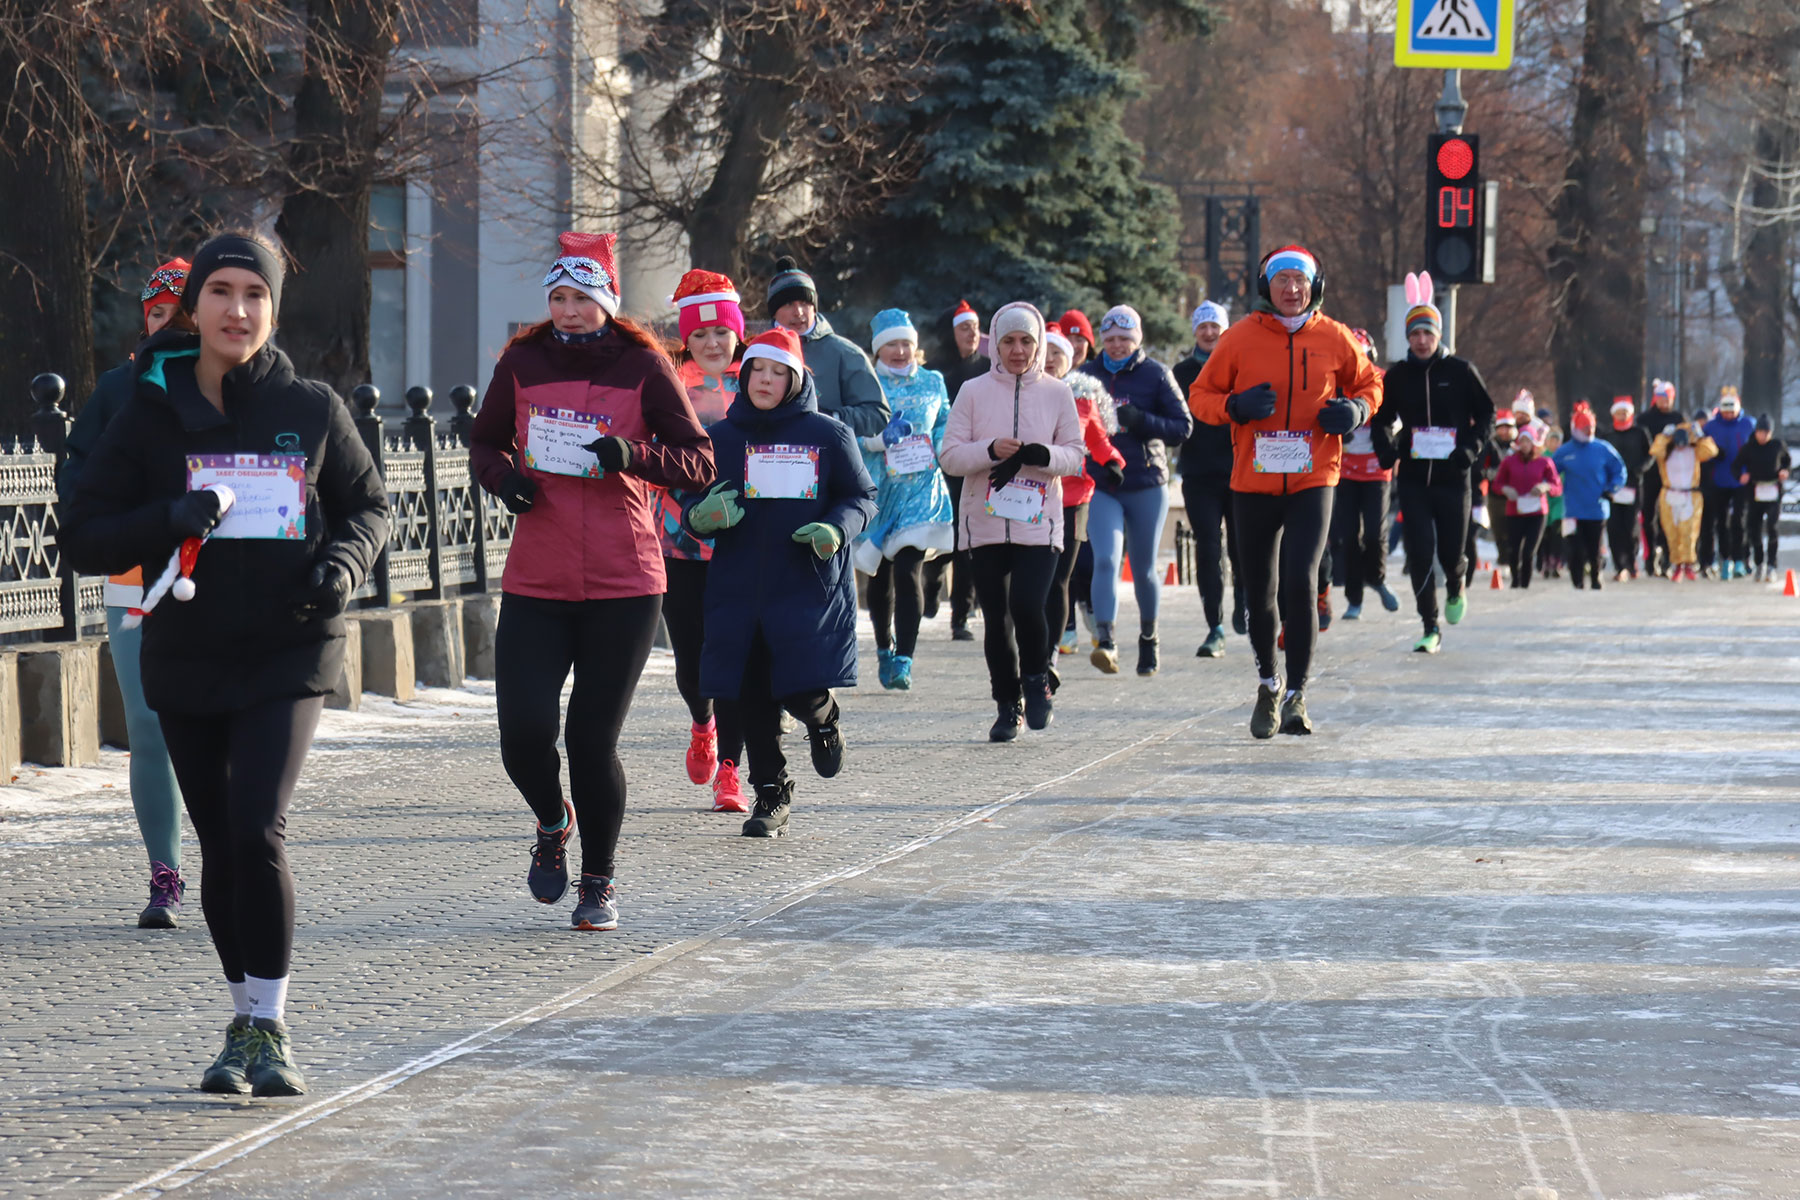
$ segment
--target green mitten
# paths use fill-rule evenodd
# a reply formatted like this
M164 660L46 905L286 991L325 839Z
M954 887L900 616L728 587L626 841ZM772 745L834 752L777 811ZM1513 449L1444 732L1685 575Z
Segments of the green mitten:
M694 530L703 534L710 534L736 525L743 517L743 511L736 501L739 493L732 487L708 493L689 512L689 523Z
M810 543L815 554L822 560L828 559L842 547L844 539L842 533L832 524L815 522L799 527L792 536L792 540L799 543Z

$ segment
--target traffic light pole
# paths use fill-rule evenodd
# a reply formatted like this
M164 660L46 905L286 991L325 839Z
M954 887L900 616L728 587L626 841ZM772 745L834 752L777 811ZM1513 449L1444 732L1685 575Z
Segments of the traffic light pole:
M1460 88L1460 69L1445 69L1444 90L1435 108L1440 133L1447 135L1462 133L1467 110ZM1446 354L1454 354L1456 347L1458 284L1447 284L1444 289L1439 306L1443 321L1441 341Z

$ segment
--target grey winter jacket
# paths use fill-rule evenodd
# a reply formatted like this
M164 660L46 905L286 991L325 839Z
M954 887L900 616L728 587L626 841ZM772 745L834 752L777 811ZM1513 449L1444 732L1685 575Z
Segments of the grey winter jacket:
M818 411L843 421L859 438L880 434L890 421L890 410L883 390L867 355L855 344L835 333L825 316L819 315L811 332L802 336L802 350L806 365L816 379Z

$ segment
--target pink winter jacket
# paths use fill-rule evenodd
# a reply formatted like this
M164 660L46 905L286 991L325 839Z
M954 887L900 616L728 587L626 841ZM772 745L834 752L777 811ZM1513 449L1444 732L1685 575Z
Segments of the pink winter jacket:
M939 462L945 473L963 477L958 542L961 549L996 544L1045 545L1061 549L1063 504L1060 477L1082 471L1086 450L1071 387L1045 372L1041 317L1031 305L1015 301L996 312L994 320L1010 309L1023 308L1038 316L1039 338L1036 359L1023 375L1012 375L1002 367L997 346L990 370L963 383L952 405ZM988 512L989 473L996 465L989 445L1002 436L1049 447L1049 467L1025 466L1016 478L1044 483L1045 497L1040 519L1034 522L1004 518Z

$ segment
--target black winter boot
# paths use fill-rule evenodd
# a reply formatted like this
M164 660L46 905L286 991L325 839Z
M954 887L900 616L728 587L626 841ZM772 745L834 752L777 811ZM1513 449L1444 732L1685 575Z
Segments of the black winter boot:
M1042 730L1050 724L1053 718L1053 703L1049 683L1046 675L1024 676L1021 681L1024 698L1024 712L1027 725L1032 730Z
M767 838L783 835L787 829L794 786L791 780L783 779L778 782L755 784L756 797L752 814L743 825L742 836Z
M997 702L998 718L990 730L990 742L1010 742L1018 736L1023 717L1023 705L1019 700Z
M1141 636L1138 640L1138 651L1137 674L1142 677L1154 676L1159 668L1159 650L1158 639L1154 636Z

